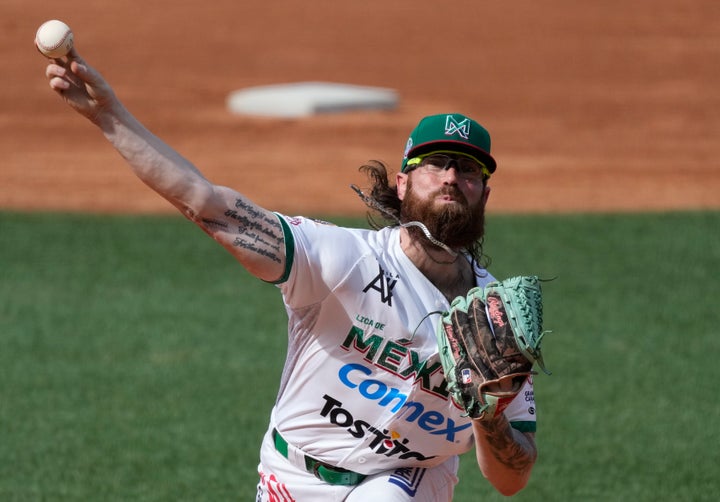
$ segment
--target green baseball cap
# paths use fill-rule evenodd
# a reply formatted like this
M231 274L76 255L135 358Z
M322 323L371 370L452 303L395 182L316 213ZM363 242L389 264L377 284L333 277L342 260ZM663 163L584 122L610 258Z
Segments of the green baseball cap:
M401 171L405 172L408 160L435 151L457 152L469 155L484 163L491 174L496 170L496 162L490 154L491 140L488 131L478 123L465 115L454 113L427 116L422 119L411 133L406 145Z

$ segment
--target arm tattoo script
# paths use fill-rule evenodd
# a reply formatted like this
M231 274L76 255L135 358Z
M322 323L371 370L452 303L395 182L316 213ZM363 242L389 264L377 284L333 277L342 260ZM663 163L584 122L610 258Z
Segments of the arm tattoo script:
M268 258L277 263L281 263L283 236L281 227L276 218L267 217L266 213L241 199L237 199L234 209L229 209L224 213L227 218L234 220L238 223L237 230L238 236L233 240L233 245L264 257Z
M208 228L214 227L227 230L228 228L228 224L222 221L215 220L206 218L202 218L202 223Z
M532 441L522 433L514 430L506 424L494 422L483 423L483 427L487 434L487 439L492 447L492 453L497 460L504 465L518 472L529 472L533 466L535 454L535 448Z

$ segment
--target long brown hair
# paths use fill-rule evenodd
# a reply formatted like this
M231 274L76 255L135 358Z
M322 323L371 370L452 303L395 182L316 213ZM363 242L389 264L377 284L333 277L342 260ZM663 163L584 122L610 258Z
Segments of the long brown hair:
M382 161L372 160L358 168L361 172L366 175L370 183L369 193L365 193L353 185L353 188L360 196L371 211L367 215L367 219L370 226L377 230L389 226L398 226L404 223L401 219L401 212L402 202L398 195L397 186L390 183L386 166ZM484 229L482 235L469 246L466 250L471 259L482 268L487 268L490 264L491 258L483 253Z

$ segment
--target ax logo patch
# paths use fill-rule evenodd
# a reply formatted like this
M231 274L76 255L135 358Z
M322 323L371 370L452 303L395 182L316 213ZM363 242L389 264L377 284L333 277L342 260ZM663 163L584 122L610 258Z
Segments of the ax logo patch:
M379 265L379 272L377 276L363 289L363 293L367 293L371 289L379 292L381 297L381 301L389 306L392 306L392 291L398 280L398 276L393 276L384 271Z

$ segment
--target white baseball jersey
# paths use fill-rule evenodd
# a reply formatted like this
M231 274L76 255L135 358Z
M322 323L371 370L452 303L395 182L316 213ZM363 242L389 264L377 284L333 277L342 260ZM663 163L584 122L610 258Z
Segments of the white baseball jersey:
M441 312L450 308L447 299L415 266L401 249L399 228L386 228L379 231L338 227L306 218L279 216L286 240L287 263L286 274L279 283L288 315L289 344L287 358L276 403L272 411L270 428L276 427L286 441L314 458L335 466L365 474L412 466L435 466L474 447L471 422L449 396L438 353L435 330ZM524 431L535 431L535 413L532 384L531 379L504 412L514 427ZM482 286L493 279L485 270L477 269L477 285Z

